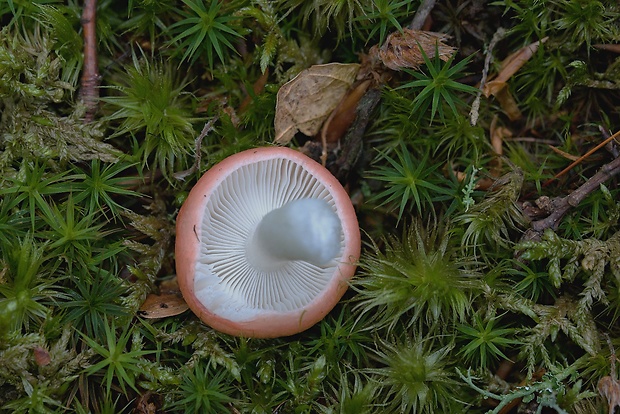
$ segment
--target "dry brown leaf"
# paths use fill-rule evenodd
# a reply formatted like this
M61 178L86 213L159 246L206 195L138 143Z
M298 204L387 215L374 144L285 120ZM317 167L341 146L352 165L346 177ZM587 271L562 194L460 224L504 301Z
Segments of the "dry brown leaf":
M371 83L369 79L360 83L354 88L351 89L332 112L329 117L325 122L321 133L325 142L333 143L339 141L349 128L355 119L357 107L360 100L367 90Z
M319 132L323 123L340 102L354 81L359 70L359 64L349 64L332 63L323 65L315 65L303 71L293 79L281 87L277 95L275 122L275 142L282 145L288 144L298 131L309 136L314 136Z
M506 82L535 54L541 43L545 43L549 37L542 38L542 40L535 42L520 49L509 56L502 62L500 71L494 80L498 82Z
M148 319L155 319L178 315L186 311L189 307L179 293L165 293L160 295L153 294L149 294L144 302L141 306L138 313L141 316Z
M505 59L502 63L501 68L496 78L486 83L483 87L483 93L487 98L492 95L497 98L502 108L506 113L510 120L514 121L521 118L522 115L514 99L510 93L507 86L507 82L514 74L518 72L522 67L533 55L537 51L540 44L545 42L548 38L546 37L541 40L533 43L522 48Z
M151 293L147 297L138 311L139 315L147 319L152 319L161 318L178 315L184 312L189 308L182 296L178 285L177 278L162 281L159 285L159 295Z
M504 126L497 126L497 117L494 117L491 123L490 128L490 141L493 149L496 155L501 156L503 155L503 144L505 140L512 138L513 135L511 130Z
M512 131L506 127L501 126L492 132L491 140L491 144L495 153L499 156L503 156L503 142L508 139L512 137Z
M595 44L592 46L598 49L603 50L604 50L616 53L620 53L620 44Z
M569 160L574 161L578 160L581 157L573 155L558 148L554 146L550 145L547 146L553 151L565 158Z
M497 125L498 121L498 117L494 116L490 125L490 142L496 157L490 162L490 175L493 177L497 177L501 176L502 170L503 142L512 137L512 132L506 127Z
M522 114L514 98L508 88L506 83L494 80L487 83L484 88L485 90L485 94L488 98L487 91L491 94L493 94L500 104L501 107L511 121L517 120L521 118Z
M407 68L415 69L424 63L424 59L420 47L428 57L432 57L436 55L436 51L438 51L439 58L445 61L449 60L456 50L442 42L448 38L446 34L404 28L402 32L399 31L391 33L381 47L374 46L370 49L369 53L372 57L376 56L388 68L398 71Z
M506 82L502 81L494 80L490 81L488 81L483 87L483 92L484 94L487 98L492 95L494 96L498 94L500 92L507 87Z

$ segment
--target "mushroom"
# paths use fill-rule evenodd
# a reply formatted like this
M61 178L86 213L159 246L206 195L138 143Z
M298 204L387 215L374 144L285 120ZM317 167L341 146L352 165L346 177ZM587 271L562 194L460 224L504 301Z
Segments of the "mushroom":
M192 189L178 214L176 236L176 265L179 287L190 309L205 323L217 330L232 335L267 338L291 335L307 329L323 318L336 304L347 289L349 279L353 276L360 253L361 241L357 219L348 194L333 175L318 163L295 150L280 147L247 150L229 157L207 171Z

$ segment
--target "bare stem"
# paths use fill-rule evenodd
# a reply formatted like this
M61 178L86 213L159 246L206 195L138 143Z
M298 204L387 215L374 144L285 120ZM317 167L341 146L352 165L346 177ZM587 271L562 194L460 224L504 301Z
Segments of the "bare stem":
M96 33L96 12L97 0L84 0L83 11L81 21L83 27L84 47L84 63L81 81L80 99L86 107L84 122L91 122L94 118L97 109L99 97L99 92L98 88L100 80L100 76L98 71Z
M174 173L173 176L175 179L183 181L189 175L194 173L199 170L201 159L201 152L202 142L205 137L213 130L213 124L217 121L218 117L214 117L207 122L204 126L200 134L195 140L195 157L193 165L189 169L182 171Z
M417 30L421 30L427 18L434 7L436 0L424 0L416 12L412 21L408 27L410 29Z
M505 37L506 30L500 26L496 31L491 40L485 53L485 59L478 93L472 105L472 108L470 112L470 123L474 126L476 125L479 117L479 109L482 92L488 76L489 67L492 62L493 56L492 52L499 41Z
M555 230L558 228L561 220L571 207L576 207L590 194L597 190L601 184L620 173L620 158L617 158L612 161L601 168L596 174L591 177L582 185L565 197L555 200L554 209L548 217L537 221L532 222L531 228L536 234L530 235L527 238L534 239L541 234L548 228Z

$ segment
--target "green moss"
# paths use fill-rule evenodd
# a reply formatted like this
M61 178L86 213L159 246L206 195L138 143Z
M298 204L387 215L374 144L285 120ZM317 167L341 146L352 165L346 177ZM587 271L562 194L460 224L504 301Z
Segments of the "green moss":
M620 33L617 3L610 1L541 0L480 2L439 2L432 11L431 30L455 36L446 42L458 50L447 63L428 55L420 69L385 72L369 48L383 44L382 52L406 53L419 45L384 45L389 34L407 28L421 2L349 0L330 1L264 0L209 1L99 0L96 26L101 98L94 122L86 123L78 92L83 60L82 5L75 2L11 0L0 4L0 412L60 412L71 406L78 413L116 413L148 408L162 411L267 413L486 412L485 400L496 399L500 407L521 398L522 410L581 413L604 412L606 405L597 392L597 381L611 375L620 315L619 178L610 176L537 240L526 229L555 206L538 197L565 197L617 157L615 141L561 175L557 174L620 127L620 62L613 49ZM181 203L200 175L230 154L272 143L279 87L312 64L365 62L363 74L382 93L364 133L329 147L328 167L336 169L352 138L361 149L345 184L355 202L365 242L352 288L328 316L307 331L291 337L266 340L235 338L213 331L190 312L159 319L143 319L138 311L149 293L165 293L164 283L175 279L174 224ZM523 117L511 120L504 103L492 96L476 98L483 72L490 82L501 69L501 62L520 48L540 40L538 49L505 83ZM503 380L493 374L508 363L515 367ZM208 121L213 128L204 136L199 135ZM293 142L301 144L310 139L299 134Z

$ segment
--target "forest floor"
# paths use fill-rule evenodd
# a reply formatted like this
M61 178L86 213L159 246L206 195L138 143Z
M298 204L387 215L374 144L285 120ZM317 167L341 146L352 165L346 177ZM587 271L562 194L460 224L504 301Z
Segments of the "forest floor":
M613 413L620 401L615 351L620 348L620 115L620 9L616 1L566 0L482 1L304 0L84 0L0 0L0 412L13 413L460 413ZM236 337L213 330L188 309L176 282L174 222L196 180L220 161L243 150L276 145L292 147L324 165L347 190L358 217L363 243L356 272L344 297L323 320L299 334L271 339Z

